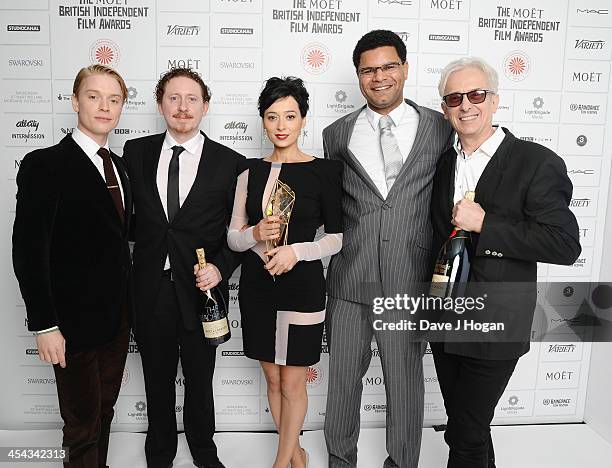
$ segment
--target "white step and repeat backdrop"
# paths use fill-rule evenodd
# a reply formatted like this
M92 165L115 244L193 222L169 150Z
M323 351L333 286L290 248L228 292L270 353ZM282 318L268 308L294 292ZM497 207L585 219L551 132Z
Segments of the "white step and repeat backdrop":
M600 264L611 160L610 121L607 108L612 54L612 16L608 0L100 0L0 0L1 139L4 228L2 232L2 326L0 330L0 429L58 427L60 421L52 368L40 364L32 336L27 332L25 311L11 267L10 238L15 206L15 176L24 153L56 143L76 125L70 105L72 79L80 67L97 61L117 68L126 80L130 94L120 122L111 139L111 146L119 155L126 139L163 131L163 121L158 117L152 89L160 73L174 66L189 66L200 72L212 88L213 98L202 128L209 136L252 158L268 152L255 104L263 79L275 75L294 75L304 78L311 94L311 112L301 140L303 149L322 157L321 130L335 119L358 108L363 103L351 60L352 50L359 37L372 28L386 28L397 32L406 43L410 68L405 94L425 106L440 109L436 86L441 70L448 61L468 54L484 57L499 70L501 103L495 120L523 139L538 142L558 152L565 160L575 188L572 207L580 223L583 254L573 267L540 266L540 281L597 281ZM521 423L582 421L590 352L590 345L557 346L553 343L536 344L521 361L496 411L496 423ZM265 395L265 382L257 363L242 356L240 317L236 301L238 278L232 284L232 340L219 348L215 378L217 426L219 430L271 429L272 423ZM132 341L116 413L115 430L142 430L146 428L146 402L138 346ZM372 366L365 377L362 416L364 426L384 425L386 411L382 371L374 343ZM310 399L305 428L321 428L324 419L328 369L328 351L324 343L321 362L310 369L308 388ZM426 424L443 422L444 411L431 355L425 355ZM178 371L176 417L182 421L183 376Z

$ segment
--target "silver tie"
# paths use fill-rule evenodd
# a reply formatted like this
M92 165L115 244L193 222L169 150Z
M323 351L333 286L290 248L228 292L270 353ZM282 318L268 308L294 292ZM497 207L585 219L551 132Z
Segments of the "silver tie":
M390 190L403 165L402 156L397 140L391 129L393 122L390 116L386 115L381 117L379 121L380 139L381 150L382 152L387 189Z

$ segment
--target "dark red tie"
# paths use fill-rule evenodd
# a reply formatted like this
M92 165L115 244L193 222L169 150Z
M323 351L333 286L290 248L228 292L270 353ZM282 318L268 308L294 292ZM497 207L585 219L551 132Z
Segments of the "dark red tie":
M110 152L105 148L100 148L97 153L102 159L106 184L122 223L124 220L124 208L122 200L121 192L110 155Z

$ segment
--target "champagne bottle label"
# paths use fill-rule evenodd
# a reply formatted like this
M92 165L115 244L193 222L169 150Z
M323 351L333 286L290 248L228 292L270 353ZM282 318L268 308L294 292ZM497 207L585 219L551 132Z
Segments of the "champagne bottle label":
M205 337L210 339L215 338L221 337L229 333L229 326L227 318L225 317L219 320L208 322L202 322L202 325Z

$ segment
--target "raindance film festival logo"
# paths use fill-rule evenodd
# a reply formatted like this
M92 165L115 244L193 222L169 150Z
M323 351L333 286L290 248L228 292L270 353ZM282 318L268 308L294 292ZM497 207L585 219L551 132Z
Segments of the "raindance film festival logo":
M598 115L600 110L600 105L583 104L572 103L570 106L570 112L578 112L582 115Z
M513 51L504 58L503 65L505 76L512 81L518 82L524 80L528 75L530 71L530 59L526 54L520 51Z
M108 39L99 39L92 44L90 48L90 62L95 63L115 68L118 64L120 59L120 49L116 43Z
M313 43L306 45L302 51L301 60L304 69L308 72L315 75L319 75L325 72L329 68L331 57L329 51L326 46L320 43Z
M363 410L368 413L386 413L387 405L385 404L366 404L363 406Z
M320 386L323 380L323 368L318 364L314 364L316 365L309 366L307 370L306 379L308 388L316 388Z

